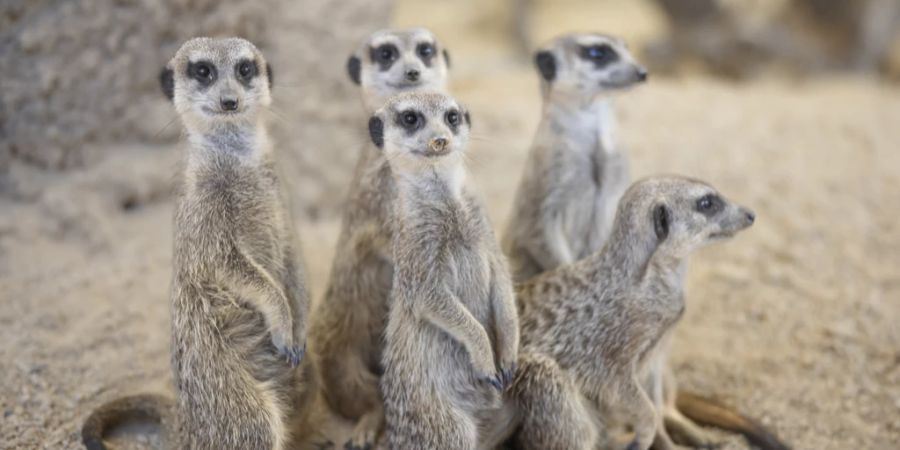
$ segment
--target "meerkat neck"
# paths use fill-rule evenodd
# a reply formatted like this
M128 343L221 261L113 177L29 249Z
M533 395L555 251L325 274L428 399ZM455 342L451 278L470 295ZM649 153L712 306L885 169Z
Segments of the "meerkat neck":
M248 124L226 123L219 126L209 128L201 132L189 132L190 151L188 153L189 164L202 163L211 159L229 158L248 164L257 164L267 159L271 151L271 145L266 128L260 120L254 124Z
M451 164L447 165L436 165L417 173L409 173L395 170L395 175L399 197L404 205L411 205L411 202L432 202L444 200L457 200L462 197L466 176L464 168L461 164Z
M603 248L591 257L593 264L605 268L613 268L622 278L639 282L644 276L648 265L654 256L657 245L656 241L646 238L642 238L641 233L635 233L629 220L617 220L614 225L612 233Z
M566 93L550 94L544 106L544 117L552 118L552 128L564 130L566 136L581 135L585 138L576 141L583 142L594 149L608 153L616 152L616 128L615 109L613 100L608 97L583 98Z

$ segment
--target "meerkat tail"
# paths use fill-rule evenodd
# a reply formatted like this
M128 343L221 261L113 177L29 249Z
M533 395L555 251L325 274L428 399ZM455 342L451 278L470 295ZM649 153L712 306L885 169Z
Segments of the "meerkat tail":
M85 446L88 450L108 450L103 441L104 434L111 428L124 421L135 418L146 418L159 423L165 449L166 437L173 424L174 400L165 396L154 394L139 394L119 398L111 401L94 410L86 420L82 428L82 439Z
M789 446L780 441L773 433L754 420L746 417L727 407L693 393L678 390L676 400L676 408L686 416L699 424L742 434L752 444L764 450L791 450Z

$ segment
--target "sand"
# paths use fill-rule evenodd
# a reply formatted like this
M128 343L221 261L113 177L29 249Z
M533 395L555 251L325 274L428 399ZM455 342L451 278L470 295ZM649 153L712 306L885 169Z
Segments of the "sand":
M618 99L622 139L629 150L634 177L658 173L679 173L707 180L730 198L757 211L757 224L733 240L699 252L692 260L688 276L687 313L675 332L673 363L683 387L714 397L760 419L798 449L894 448L900 440L900 296L900 153L900 90L866 78L824 79L802 83L774 79L735 85L707 78L655 79ZM91 408L118 395L140 391L172 392L168 355L169 327L167 291L171 270L172 200L169 187L179 148L138 143L97 149L97 153L111 155L98 164L40 181L28 203L0 198L0 441L3 448L80 448L78 429ZM528 66L504 63L476 75L470 67L454 80L453 90L471 108L474 127L469 153L472 178L484 196L496 229L502 230L540 109L536 78ZM302 217L298 224L314 298L321 299L340 222L333 213ZM747 449L742 438L720 433L726 449ZM25 167L13 175L25 179L44 176ZM365 141L364 123L360 123L359 146ZM287 99L303 92L285 91Z

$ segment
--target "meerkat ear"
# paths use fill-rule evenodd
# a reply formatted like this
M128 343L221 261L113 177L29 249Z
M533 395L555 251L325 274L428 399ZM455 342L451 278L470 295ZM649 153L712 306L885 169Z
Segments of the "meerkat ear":
M271 90L273 85L274 78L273 71L271 64L267 63L266 66L266 71L269 89Z
M471 127L471 121L470 114L468 110L466 110L463 115L464 117L464 119L468 126Z
M450 66L451 68L451 62L450 58L449 53L445 48L442 53L445 61L445 64L449 70Z
M356 56L351 56L348 60L346 66L347 71L350 78L355 84L359 85L361 82L360 78L361 74L361 63L360 59Z
M661 242L666 239L669 233L669 228L671 220L671 213L668 207L664 205L657 205L653 211L653 216L654 228L658 241Z
M377 116L372 116L369 121L368 126L370 137L372 141L379 149L383 147L384 143L384 125L382 119Z
M547 51L540 51L535 54L535 63L541 75L546 81L551 82L555 79L556 73L556 63L555 58L551 52Z
M173 69L168 67L164 67L160 73L159 78L160 84L162 91L167 98L172 102L174 98L174 74Z

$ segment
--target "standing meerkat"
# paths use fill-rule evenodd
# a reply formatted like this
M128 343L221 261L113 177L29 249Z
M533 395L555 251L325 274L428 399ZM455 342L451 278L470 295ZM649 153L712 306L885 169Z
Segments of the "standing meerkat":
M609 242L598 252L574 264L540 275L519 286L518 297L522 336L522 351L519 373L512 391L524 420L515 439L520 448L549 449L593 449L608 445L604 410L624 419L636 433L627 446L627 450L673 449L657 406L661 403L661 390L647 386L647 378L660 387L662 372L652 373L670 333L684 311L683 290L687 259L693 251L707 244L729 238L754 223L753 212L728 201L708 184L686 178L669 176L644 179L628 189L620 202Z
M503 239L504 252L509 256L514 282L523 281L537 274L583 258L600 249L609 234L617 203L629 182L627 158L615 137L615 120L611 95L615 92L647 80L647 71L636 62L620 39L602 34L573 34L560 37L536 53L535 62L540 75L543 100L542 116L525 169L517 190L512 214Z
M382 152L370 144L362 150L351 183L342 221L342 226L325 296L313 312L310 328L311 353L321 381L321 391L331 410L356 423L350 439L350 447L362 449L375 443L383 425L382 397L378 386L381 372L382 337L387 316L389 295L393 276L393 260L390 244L393 233L392 209L396 190L388 163ZM347 62L350 79L360 85L363 101L371 114L391 94L420 89L443 90L446 84L448 53L427 29L384 30L374 33Z
M291 431L302 418L310 390L308 364L298 368L304 353L306 317L309 303L298 246L284 191L276 172L271 145L260 113L270 104L271 70L258 49L250 42L237 38L195 38L184 43L160 76L163 88L185 125L189 144L184 160L176 204L171 312L172 322L172 364L177 395L174 407L176 430L165 430L168 448L200 450L240 449L277 450L291 448ZM84 433L88 448L102 448L102 427L95 427L96 434ZM156 412L160 415L172 415L172 411Z
M395 266L390 312L385 334L382 385L386 421L385 438L388 448L468 449L485 448L481 435L501 404L501 393L515 372L519 333L512 287L505 262L483 208L468 190L463 160L469 129L468 113L451 97L437 93L408 93L395 96L369 120L370 136L388 159L397 188L396 212L397 228L392 244Z

